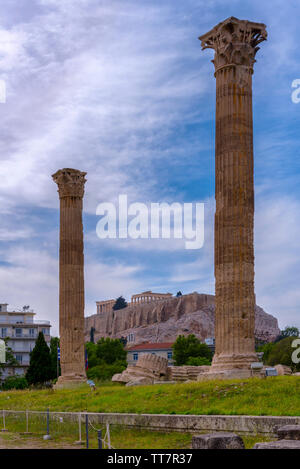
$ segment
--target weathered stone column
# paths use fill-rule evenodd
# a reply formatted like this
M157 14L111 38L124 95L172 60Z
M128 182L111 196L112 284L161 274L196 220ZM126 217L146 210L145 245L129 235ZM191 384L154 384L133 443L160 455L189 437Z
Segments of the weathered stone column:
M78 170L66 168L58 171L52 176L58 187L60 202L60 265L59 276L60 280L59 303L59 318L61 361L61 375L58 380L56 387L62 387L86 381L84 349L84 255L82 213L85 179L86 173Z
M211 371L239 369L249 370L252 362L257 361L254 345L255 311L254 278L254 252L253 233L254 211L253 149L252 98L252 77L256 54L259 49L258 44L267 38L266 25L238 19L231 17L219 24L210 31L199 38L202 43L202 49L211 48L215 50L214 60L216 83L216 127L215 150L215 194L216 202L215 225L215 259L216 305L215 330L216 349Z

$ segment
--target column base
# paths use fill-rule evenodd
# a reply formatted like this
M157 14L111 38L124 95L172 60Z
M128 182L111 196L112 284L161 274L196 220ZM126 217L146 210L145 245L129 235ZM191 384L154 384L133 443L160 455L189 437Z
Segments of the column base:
M213 371L213 368L209 371L204 373L200 373L197 378L197 381L220 380L243 379L254 377L253 373L252 373L251 369L247 370L248 369L229 369L221 371Z
M55 390L62 389L74 388L84 384L86 384L87 380L86 376L82 375L77 375L73 374L75 375L61 376L59 377L56 383L53 387Z
M255 352L251 353L239 354L215 354L209 372L201 373L196 380L200 381L218 379L244 379L256 376L256 377L261 375L257 373L254 373L251 367L251 363L257 362L258 358Z
M257 354L254 351L249 353L231 354L222 353L214 355L211 368L211 371L214 372L230 370L251 370L251 363L257 362L258 360Z

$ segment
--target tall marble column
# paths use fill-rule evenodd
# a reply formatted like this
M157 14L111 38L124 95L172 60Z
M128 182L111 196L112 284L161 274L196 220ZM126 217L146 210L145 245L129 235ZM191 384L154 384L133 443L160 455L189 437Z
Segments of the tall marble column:
M255 315L254 275L254 251L253 234L254 212L253 149L252 92L252 77L256 54L259 49L258 44L267 38L266 26L260 23L256 23L231 17L215 26L212 30L200 37L202 49L211 48L215 51L213 63L215 68L216 86L216 126L215 149L215 194L216 202L215 225L215 265L216 299L215 334L216 347L211 372L236 369L249 370L252 362L257 361L254 344Z
M61 362L61 373L56 386L58 388L86 381L84 349L84 252L82 214L85 179L86 173L75 169L66 168L58 171L52 176L58 188L60 203L60 228L59 275L59 319Z

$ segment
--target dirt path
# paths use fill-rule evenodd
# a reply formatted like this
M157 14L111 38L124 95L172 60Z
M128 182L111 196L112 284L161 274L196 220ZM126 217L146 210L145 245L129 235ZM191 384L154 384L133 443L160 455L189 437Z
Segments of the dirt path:
M74 445L63 442L64 443L57 442L50 440L45 441L41 438L31 437L9 432L6 432L2 434L0 432L0 449L80 449L84 447L83 445Z

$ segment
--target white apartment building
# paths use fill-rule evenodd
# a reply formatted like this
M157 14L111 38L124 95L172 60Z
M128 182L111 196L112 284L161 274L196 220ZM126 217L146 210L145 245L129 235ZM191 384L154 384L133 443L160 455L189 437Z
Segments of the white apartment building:
M22 311L8 311L8 304L4 303L0 303L0 338L2 339L9 338L7 345L11 348L19 365L7 367L4 369L0 378L2 380L9 376L25 374L30 362L30 353L34 348L39 332L43 332L46 341L49 347L50 345L50 321L35 321L34 319L35 313L27 307L24 307Z

